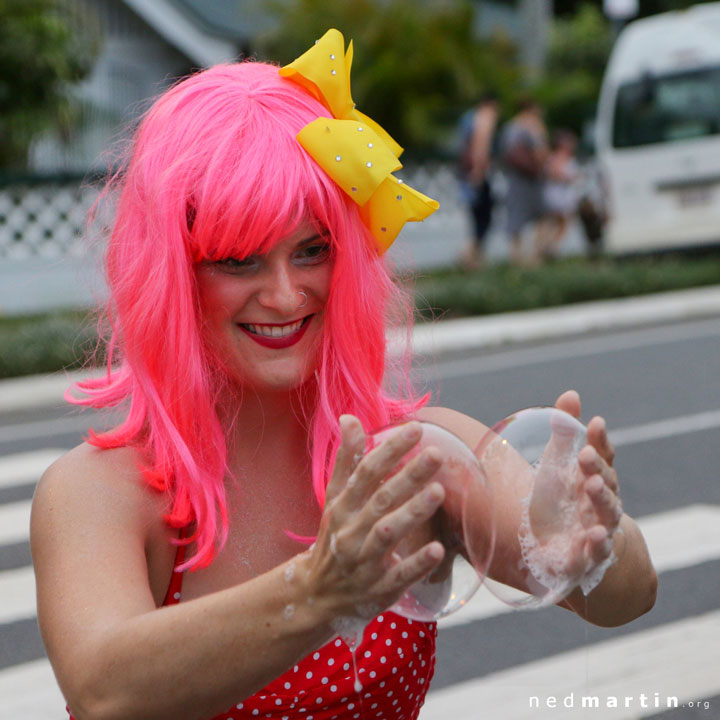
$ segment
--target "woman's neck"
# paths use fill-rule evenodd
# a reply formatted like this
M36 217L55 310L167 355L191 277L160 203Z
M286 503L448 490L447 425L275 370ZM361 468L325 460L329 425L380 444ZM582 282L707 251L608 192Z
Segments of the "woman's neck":
M259 392L251 388L243 388L242 390L227 394L218 408L219 419L225 428L229 462L244 464L259 456L270 457L291 452L304 452L308 445L308 420L302 416L300 392L308 392L307 387L299 392L295 390L288 392ZM304 407L313 406L309 398L305 398Z

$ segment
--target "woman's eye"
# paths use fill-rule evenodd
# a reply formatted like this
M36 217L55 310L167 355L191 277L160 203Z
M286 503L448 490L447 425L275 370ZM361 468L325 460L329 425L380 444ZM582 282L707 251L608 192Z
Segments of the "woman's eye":
M253 256L249 256L241 259L229 257L216 262L215 264L222 269L231 272L252 269L257 264L257 260Z
M320 262L326 259L330 253L330 243L317 243L308 246L303 249L300 254L300 257L307 262Z

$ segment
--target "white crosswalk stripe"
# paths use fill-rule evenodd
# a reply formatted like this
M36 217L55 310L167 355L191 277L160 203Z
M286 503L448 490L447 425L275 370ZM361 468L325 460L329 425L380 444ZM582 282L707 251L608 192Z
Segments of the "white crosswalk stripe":
M653 562L658 572L687 567L720 557L720 507L708 505L695 505L639 519L640 527L651 551ZM511 611L508 607L482 588L463 610L442 620L441 626L455 625ZM30 501L0 505L0 543L9 541L2 538L9 537L13 542L27 539L30 513ZM34 587L25 576L17 575L21 579L8 581L8 596L2 592L4 580L0 579L0 597L18 597L18 607L29 606L34 603ZM0 611L0 622L5 612L4 606Z
M710 560L720 558L720 506L708 505L693 505L687 507L637 519L638 524L648 545L655 569L659 573L684 567L689 567ZM482 586L479 590L462 610L440 620L440 628L463 623L513 611L511 607L503 603Z
M31 507L31 500L3 504L0 508L0 545L10 544L20 542L28 539Z
M0 597L3 601L0 605L0 623L7 623L35 617L36 613L36 604L34 574L31 566L0 572Z
M716 695L720 689L720 610L693 617L588 647L579 649L489 675L479 680L459 683L429 694L419 720L476 720L481 717L509 720L554 720L558 718L595 717L601 719L628 720L650 716L668 708L668 699L677 698L678 706ZM582 697L598 697L599 707L582 709ZM647 696L644 709L640 695L643 691ZM611 697L617 699L619 707L613 709ZM660 703L656 708L656 692ZM537 696L537 705L530 706Z
M481 715L509 720L540 720L552 717L584 717L577 708L562 708L562 702L580 703L583 696L597 696L602 704L615 696L624 705L626 697L634 697L628 708L588 710L595 717L626 719L647 717L660 711L650 690L678 697L678 703L710 697L720 693L720 677L717 672L720 661L720 614L720 610L695 618L689 618L510 669L430 693L420 720L446 719L473 720ZM665 572L720 558L720 505L697 504L638 519L658 572ZM0 717L40 720L61 717L64 703L46 659L0 670ZM30 566L0 572L0 625L36 617L34 578ZM64 451L50 448L32 453L20 453L0 458L0 488L35 482L46 467ZM0 546L28 540L30 500L0 505ZM440 628L461 625L512 610L482 589L462 611L442 620ZM682 687L674 688L673 669L682 666ZM648 707L642 708L638 694L646 687ZM528 705L537 695L540 707ZM558 707L547 707L555 697Z
M3 701L0 705L0 720L58 720L63 717L65 702L56 682L50 663L44 659L15 666L0 672L0 697Z
M9 487L37 482L46 468L67 450L55 448L49 448L43 450L12 454L0 457L0 488Z

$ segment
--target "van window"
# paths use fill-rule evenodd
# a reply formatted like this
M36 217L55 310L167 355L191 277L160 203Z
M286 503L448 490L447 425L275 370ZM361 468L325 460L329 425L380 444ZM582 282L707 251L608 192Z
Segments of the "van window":
M613 147L624 148L650 144L670 142L720 133L720 68L712 67L669 75L657 76L646 74L636 81L621 85L618 89L613 126Z

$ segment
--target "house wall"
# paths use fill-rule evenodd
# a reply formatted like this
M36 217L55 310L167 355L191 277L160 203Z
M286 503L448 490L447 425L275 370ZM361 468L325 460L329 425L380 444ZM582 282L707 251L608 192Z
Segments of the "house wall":
M30 169L48 174L60 171L81 173L108 167L104 155L114 139L122 138L124 130L147 108L153 98L175 80L193 70L191 61L172 46L119 0L73 0L81 10L97 13L102 34L100 53L90 76L73 90L80 103L81 120L65 143L52 134L34 142L30 155Z

